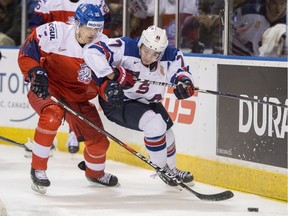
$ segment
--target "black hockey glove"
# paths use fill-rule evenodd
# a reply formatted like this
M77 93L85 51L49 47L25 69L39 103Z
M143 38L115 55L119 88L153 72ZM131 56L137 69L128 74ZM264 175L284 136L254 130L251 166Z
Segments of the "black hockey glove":
M178 86L174 87L174 93L178 100L186 99L187 98L191 97L194 93L194 86L192 82L189 77L188 77L184 75L178 75L180 76L176 77L175 84Z
M135 83L135 78L133 72L124 68L120 66L113 68L113 70L115 75L114 76L113 80L119 82L119 83L123 89L128 89L133 87Z
M46 98L48 95L48 79L47 74L45 68L44 68L40 66L36 66L28 71L28 77L31 84L30 90L33 92L40 98L46 99Z
M105 88L104 92L107 100L111 105L118 106L122 105L124 97L124 93L123 90L118 82L114 81L108 81L108 83L106 87Z

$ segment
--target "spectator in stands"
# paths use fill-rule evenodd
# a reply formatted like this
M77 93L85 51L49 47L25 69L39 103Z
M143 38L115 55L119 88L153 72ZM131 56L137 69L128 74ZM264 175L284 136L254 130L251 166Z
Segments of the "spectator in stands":
M111 18L109 26L110 26L110 31L109 36L112 37L119 37L123 36L123 22L122 24L123 16L123 5L122 0L110 0L105 2L107 2L107 5L110 11L110 14Z
M263 4L255 3L250 3L242 5L235 9L234 14L233 21L232 44L232 55L249 56L259 56L259 45L261 41L262 36L265 30L271 26L265 17L265 8Z
M181 39L182 37L181 44L181 48L189 48L191 53L203 53L205 47L204 44L199 41L200 37L200 24L198 19L196 18L198 17L191 16L186 18L183 24L183 26L181 30Z
M141 35L142 31L152 25L153 25L154 7L154 0L130 0L129 2L128 9L130 21L129 26L129 31L128 36L132 38L135 38Z
M0 46L11 46L20 45L21 41L21 8L18 2L18 0L0 0Z
M261 46L259 49L260 53L260 56L273 57L287 57L287 52L288 54L287 47L287 22L286 18L287 8L287 4L286 0L266 0L265 11L266 18L268 21L271 27L267 29L264 33L262 37Z
M207 50L211 50L211 53L215 54L219 53L223 53L222 40L222 35L223 25L222 21L224 9L224 0L211 1L203 0L199 0L198 13L197 17L198 27L199 36L198 41L195 41L191 44L194 44L191 49L191 52L195 52L200 53L198 49L192 48L196 46L200 48L202 43ZM186 28L196 30L193 27L193 21L195 27L195 19L191 18L185 21L183 27L181 36L182 36L184 40L188 38L187 34L184 30ZM190 19L190 24L189 22Z
M257 56L261 53L259 51L259 47L264 32L270 27L272 27L279 23L286 24L286 0L254 0L252 1L245 1L238 4L234 12L233 28L234 27L232 43L232 52L234 55ZM269 37L271 37L271 33L268 33ZM266 41L268 40L266 35ZM274 49L270 47L269 49ZM268 55L268 53L265 54ZM275 54L272 55L275 56Z
M177 11L176 4L176 0L168 0L164 1L160 1L159 10L161 26L166 30L169 43L169 45L176 46L178 45L175 43L176 33L176 27L177 23L175 21L175 15ZM182 0L180 1L179 2L179 30L181 30L182 26L183 23L186 18L190 16L197 16L198 14L198 10L197 1L195 0Z
M129 3L128 10L131 15L131 31L129 35L132 39L133 38L140 36L143 30L148 28L149 26L153 25L154 9L155 9L154 0L131 0ZM175 46L176 29L175 16L177 10L176 7L176 0L166 0L164 1L159 1L159 20L160 26L166 30L168 38L169 44ZM180 0L179 3L179 14L180 12L179 23L182 24L186 17L193 15L193 16L197 15L197 0Z
M273 26L279 23L287 24L285 23L287 22L286 18L287 0L266 0L266 4L265 8L266 13L266 17L271 26Z
M288 51L287 48L287 25L283 24L276 24L276 25L269 28L265 31L262 38L261 47L259 48L260 54L260 56L271 57L283 57L287 58Z

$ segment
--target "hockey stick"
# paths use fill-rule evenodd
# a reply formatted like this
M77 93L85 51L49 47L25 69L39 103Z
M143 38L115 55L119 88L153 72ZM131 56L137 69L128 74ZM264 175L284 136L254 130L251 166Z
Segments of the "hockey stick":
M20 143L5 137L1 136L0 135L0 140L2 140L6 142L11 144L16 145L23 148L27 151L32 152L32 144L28 145L30 140L28 137L28 142L26 143ZM53 144L52 143L51 150L57 149L55 148L57 147ZM52 157L51 155L50 157Z
M1 136L0 135L0 140L2 140L8 143L21 147L28 151L32 151L32 148L31 148L25 144L17 142L5 137Z
M158 172L165 176L166 178L175 182L180 186L185 189L192 193L197 197L202 200L213 201L219 201L228 199L233 197L235 195L230 191L228 190L220 193L214 194L202 194L195 191L189 187L176 177L176 176L166 172L161 168L149 160L138 152L133 149L128 145L124 143L117 138L112 135L104 130L100 128L88 119L79 113L75 111L67 105L53 96L52 95L50 96L51 100L52 100L60 105L65 109L95 129L99 132L108 137L119 145L121 146L153 168Z
M225 93L217 91L207 90L196 88L194 90L202 93L211 94L219 96L228 97L226 98L240 99L253 102L275 106L284 108L288 108L288 105L283 104L279 103L280 104L268 101L265 101L261 99L250 98L248 97L235 95L227 93ZM173 87L177 86L174 84L167 83L163 82L153 81L147 80L139 79L135 81L139 82L163 86Z

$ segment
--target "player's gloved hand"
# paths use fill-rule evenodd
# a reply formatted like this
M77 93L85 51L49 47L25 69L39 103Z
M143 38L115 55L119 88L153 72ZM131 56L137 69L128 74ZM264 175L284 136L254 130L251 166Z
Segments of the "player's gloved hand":
M132 71L131 71L120 66L113 68L114 75L115 73L113 80L119 82L119 83L123 89L128 89L133 87L135 83L135 77Z
M174 87L174 93L178 100L186 99L187 98L191 97L194 93L194 86L190 78L184 75L181 75L177 76L175 81L176 87Z
M36 66L28 71L28 78L31 84L30 90L36 94L39 98L41 98L45 99L48 95L48 79L47 74L45 68L44 68L40 66Z
M124 93L123 90L118 82L109 80L107 85L104 90L104 91L107 101L111 104L115 106L119 106L122 105L124 97Z

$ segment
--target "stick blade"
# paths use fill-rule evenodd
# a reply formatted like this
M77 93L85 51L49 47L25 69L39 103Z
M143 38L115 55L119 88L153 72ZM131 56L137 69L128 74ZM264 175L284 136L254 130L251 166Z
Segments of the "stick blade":
M195 194L199 199L209 201L221 201L229 199L233 197L234 197L234 195L232 191L227 190L227 191L222 192L217 194L198 194L200 193Z

